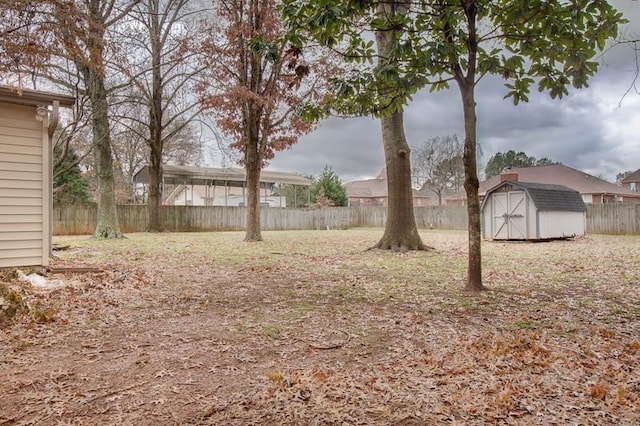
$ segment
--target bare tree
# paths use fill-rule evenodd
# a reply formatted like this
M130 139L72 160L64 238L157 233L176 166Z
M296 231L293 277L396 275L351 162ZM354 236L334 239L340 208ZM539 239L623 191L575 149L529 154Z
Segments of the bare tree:
M200 53L197 47L198 23L195 17L202 13L199 2L184 0L141 0L133 10L131 24L121 29L130 41L134 60L122 64L121 69L134 82L135 90L127 92L123 101L144 106L145 113L129 115L126 120L132 132L143 138L148 146L149 174L149 231L159 231L163 229L160 212L162 201L162 167L165 151L169 145L184 146L180 141L192 140L193 131L187 135L190 123L200 114L201 106L190 95L197 75L204 69L197 57Z
M147 110L147 105L140 103L127 102L118 104L114 109L114 116L117 120L112 127L115 164L122 176L123 193L127 194L127 202L133 201L137 202L133 179L135 174L148 164L150 156L150 149L147 123L138 118L144 117ZM175 126L181 127L181 131L171 138L165 141L163 148L162 164L191 165L199 164L202 156L201 137L194 123L186 124L181 121L175 121Z
M42 68L49 56L48 49L51 42L49 35L50 27L41 13L44 6L42 1L15 0L4 0L0 9L0 82L19 87L33 86L33 81L27 82L24 78L33 76L33 71Z
M115 88L107 86L107 78L110 72L110 62L118 60L117 44L113 42L108 31L126 17L137 4L137 0L126 1L110 0L88 0L78 1L62 0L51 4L51 17L56 22L55 33L60 42L59 47L54 53L60 61L56 69L62 72L73 73L68 65L74 65L78 78L77 92L88 99L91 110L91 122L94 151L96 158L98 185L98 219L94 237L101 238L122 238L118 222L115 197L115 182L111 141L109 107L109 96ZM69 79L60 82L68 84Z
M460 192L463 188L464 177L463 154L463 141L460 140L457 135L446 135L448 136L430 138L415 150L412 158L414 175L418 177L422 189L431 190L438 198L438 204L442 205L443 195L449 192Z

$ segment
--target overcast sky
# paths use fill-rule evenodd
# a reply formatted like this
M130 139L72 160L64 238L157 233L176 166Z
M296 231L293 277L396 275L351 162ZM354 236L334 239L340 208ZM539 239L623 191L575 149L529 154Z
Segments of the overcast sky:
M506 91L500 78L482 80L477 88L478 138L484 153L479 166L481 173L486 162L493 154L510 150L523 151L538 158L544 157L613 181L617 172L640 169L640 95L633 91L622 100L623 95L632 82L636 71L635 55L630 46L621 46L610 51L602 58L600 72L590 82L590 87L579 91L575 90L561 100L551 99L546 93L540 94L533 87L529 102L514 106L510 99L503 99ZM331 166L344 182L375 177L384 165L384 159L379 121L371 118L345 119L332 118L322 123L316 131L303 137L292 149L278 153L268 168L270 169L316 175L327 165ZM438 93L420 92L406 109L405 122L406 133L410 145L419 147L427 138L452 134L464 135L460 96L456 85L452 84L449 90ZM640 2L633 0L612 1L631 22L622 30L627 37L640 38Z

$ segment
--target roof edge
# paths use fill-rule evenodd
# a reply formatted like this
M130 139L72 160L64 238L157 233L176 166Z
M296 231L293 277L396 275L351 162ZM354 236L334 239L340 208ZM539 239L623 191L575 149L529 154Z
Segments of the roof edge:
M163 164L163 178L168 179L178 177L186 181L190 181L192 185L197 181L212 181L216 180L230 182L246 182L246 173L244 168L225 168L205 167L175 166ZM289 184L308 187L313 185L313 181L308 178L289 172L274 171L263 169L260 175L260 183L276 183ZM139 171L134 174L134 182L139 183L148 183L149 179L149 166L145 165ZM238 185L229 185L232 186L240 186Z
M29 90L29 89L12 88L5 86L0 86L0 101L11 103L39 106L45 104L52 104L57 101L61 106L70 107L75 104L75 97L71 96L49 92Z
M634 172L628 175L628 176L621 180L621 183L627 183L636 182L640 181L640 169L639 169Z
M515 181L503 181L486 190L485 195L487 195L504 184L510 184L527 190L532 188L527 184L537 186L546 190L553 191L560 191L571 192L580 194L580 192L567 186L554 184L545 184L533 182Z

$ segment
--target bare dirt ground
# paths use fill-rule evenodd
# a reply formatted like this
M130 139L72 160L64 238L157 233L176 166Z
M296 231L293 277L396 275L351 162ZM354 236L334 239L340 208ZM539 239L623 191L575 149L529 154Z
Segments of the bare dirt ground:
M47 278L61 278L67 286L53 291L35 291L27 284L5 275L3 287L21 296L20 311L0 327L0 425L18 424L149 425L167 424L274 425L328 425L525 424L640 425L640 236L591 236L573 241L538 243L483 243L485 285L492 290L477 296L462 291L466 264L466 232L426 231L421 234L434 251L402 254L366 250L383 234L379 228L342 231L265 232L265 243L242 243L242 233L133 234L123 241L96 241L86 237L58 237L57 242L72 246L51 265L56 268L96 267L94 271L51 274Z

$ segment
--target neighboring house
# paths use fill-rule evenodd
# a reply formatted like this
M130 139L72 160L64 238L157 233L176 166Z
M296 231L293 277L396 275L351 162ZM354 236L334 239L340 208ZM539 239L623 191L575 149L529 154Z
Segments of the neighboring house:
M241 206L246 205L246 171L242 168L217 168L186 166L163 165L162 188L163 205L198 205ZM309 179L292 173L266 170L262 170L260 177L260 202L262 206L286 207L286 197L274 194L279 185L292 185L295 191L299 188L310 187L313 182ZM137 191L146 194L149 180L149 170L147 165L134 175L134 182Z
M517 181L553 185L562 185L579 192L585 203L599 204L604 203L619 203L640 202L640 193L632 191L599 178L562 164L553 165L515 168L502 175L517 175ZM496 176L487 180L480 182L479 193L481 200L487 191L500 183L501 176ZM466 193L462 191L445 199L447 205L466 205Z
M622 180L621 182L621 186L633 192L640 193L640 168Z
M58 123L58 110L60 106L73 106L75 99L71 97L42 92L23 90L16 92L8 88L0 86L0 267L48 266L51 249L52 185L51 154L52 150L50 138Z
M239 187L223 187L219 186L215 187L202 185L178 185L168 196L164 202L165 205L211 206L246 206L247 188ZM270 189L264 188L260 192L260 204L264 207L286 207L286 197L273 194Z
M388 206L387 180L380 178L372 179L350 182L345 185L349 206ZM422 207L431 205L430 197L426 193L413 189L413 203L414 207Z
M490 240L540 240L553 239L584 235L586 231L586 207L580 193L564 186L516 181L517 175L502 175L504 180L486 192L481 208L483 238Z

